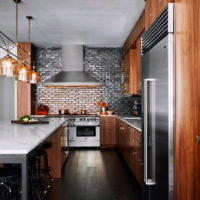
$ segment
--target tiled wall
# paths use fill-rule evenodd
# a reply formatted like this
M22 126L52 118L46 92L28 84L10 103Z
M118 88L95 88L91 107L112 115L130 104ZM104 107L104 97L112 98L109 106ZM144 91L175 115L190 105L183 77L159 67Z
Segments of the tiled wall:
M98 88L45 88L39 83L36 90L36 103L37 105L42 103L48 105L50 108L50 113L56 114L60 108L65 108L71 111L76 112L80 112L81 108L85 108L91 113L95 113L99 111L99 107L95 105L101 99L109 103L115 112L123 114L124 113L130 113L132 110L132 103L135 97L123 97L121 94L121 49L117 48L96 48L84 47L84 70L102 83L102 87ZM52 76L61 71L62 64L61 55L61 48L37 48L36 53L37 69L41 75L42 82L48 79Z

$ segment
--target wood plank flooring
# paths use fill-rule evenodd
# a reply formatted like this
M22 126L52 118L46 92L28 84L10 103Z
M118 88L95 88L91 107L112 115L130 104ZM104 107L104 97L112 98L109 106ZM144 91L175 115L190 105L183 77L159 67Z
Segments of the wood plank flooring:
M140 189L134 178L129 170L127 166L120 156L118 152L114 150L80 150L74 150L70 152L70 155L64 167L63 172L62 179L56 179L53 183L48 195L49 200L140 200Z

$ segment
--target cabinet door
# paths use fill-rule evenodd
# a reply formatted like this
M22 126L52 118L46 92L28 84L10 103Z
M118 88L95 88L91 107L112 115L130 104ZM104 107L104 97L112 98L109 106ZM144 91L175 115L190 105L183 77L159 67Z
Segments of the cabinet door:
M101 145L112 145L113 143L113 137L112 130L102 129L101 131L101 135L100 139Z
M136 43L137 51L136 59L137 61L137 93L140 94L141 94L141 39L142 38L138 39Z
M119 139L119 149L123 157L125 157L125 153L126 149L125 151L126 146L125 131L126 124L122 122L120 122L120 126Z
M123 95L128 95L130 90L129 80L130 78L130 55L129 53L125 55L124 58L123 74L124 81L123 84Z
M106 118L105 116L100 118L100 131L101 129L100 138L101 143L102 147L104 145L116 145L116 132L115 123L115 119L114 115L112 118L111 116L107 117Z
M123 63L124 67L123 65L124 70L123 74L124 80L122 87L123 96L124 95L128 95L137 94L137 60L136 62L137 56L137 50L135 49L130 49L128 53L124 56Z
M132 150L130 156L130 165L129 166L135 178L136 178L137 170L137 153L135 148L132 148Z
M118 119L116 119L116 143L118 148L119 148L120 138L119 140L120 130L120 120Z
M140 150L139 148L137 152L136 167L136 178L139 184L142 186L142 156L141 145L139 142L138 144L140 148Z

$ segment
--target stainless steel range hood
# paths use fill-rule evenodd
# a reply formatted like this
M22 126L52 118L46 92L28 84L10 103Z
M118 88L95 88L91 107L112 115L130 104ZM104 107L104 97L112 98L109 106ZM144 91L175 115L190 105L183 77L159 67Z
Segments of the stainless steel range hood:
M62 47L62 59L63 71L54 76L45 82L43 82L43 86L48 87L97 87L101 86L101 83L99 82L94 78L85 72L83 72L83 46L81 45L67 45Z

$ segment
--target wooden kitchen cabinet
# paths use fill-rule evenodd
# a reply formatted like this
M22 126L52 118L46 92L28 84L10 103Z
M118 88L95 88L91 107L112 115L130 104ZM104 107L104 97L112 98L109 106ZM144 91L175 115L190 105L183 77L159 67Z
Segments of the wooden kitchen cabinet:
M141 68L142 62L141 58L142 60L141 53L141 38L139 38L136 43L136 47L137 51L136 54L137 70L137 78L136 76L137 82L137 94L141 94Z
M117 146L122 156L126 162L134 176L140 185L142 185L142 162L141 137L141 133L134 128L122 121L117 119L117 131L116 129L117 137Z
M115 129L116 131L115 122L115 117L113 116L102 116L100 119L100 144L101 148L111 147L115 147L116 145L116 133Z
M137 95L141 94L141 39L138 39L136 44L137 44L136 49L130 49L128 53L128 54L125 55L123 60L122 62L122 66L123 80L124 78L122 85L122 92L124 96L133 95Z
M162 11L167 5L168 3L172 3L175 1L173 0L146 0L145 11L145 30L147 30L150 26L152 24Z
M126 96L130 95L137 94L137 64L136 59L137 53L136 49L130 49L128 53L124 56L122 69L123 71L123 75L122 92L125 97Z
M61 171L63 166L66 159L65 149L62 144L63 142L63 137L62 137L64 129L62 128L64 127L59 127L55 132L48 140L49 143L51 143L51 147L47 149L46 149L48 157L48 165L50 168L50 173L53 178L61 178Z
M131 139L130 138L131 144L130 162L129 164L130 168L136 179L141 186L142 182L142 152L141 147L142 149L141 140L141 133L132 127L129 126L129 130Z

